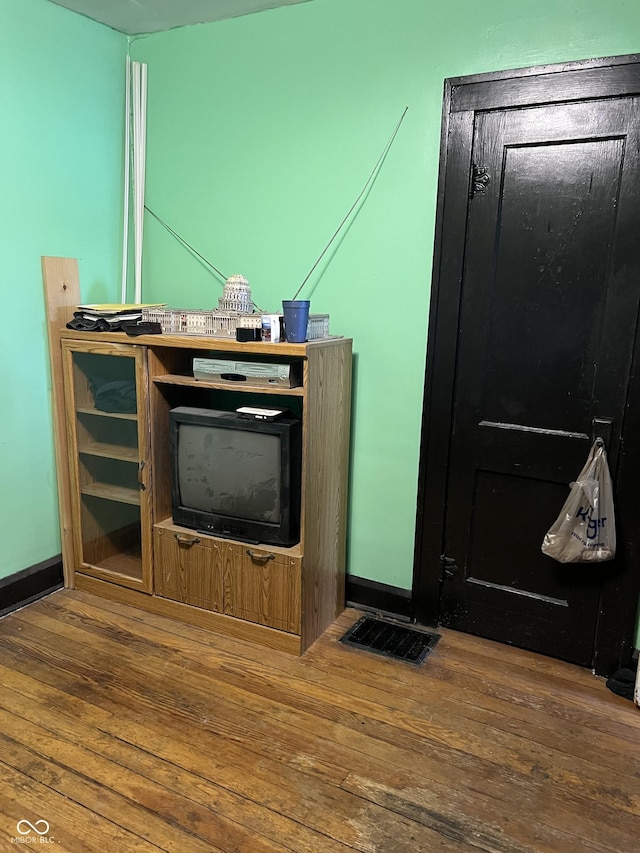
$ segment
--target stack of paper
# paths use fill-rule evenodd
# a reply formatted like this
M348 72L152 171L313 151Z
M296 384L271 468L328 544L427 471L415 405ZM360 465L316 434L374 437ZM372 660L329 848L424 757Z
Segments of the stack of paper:
M128 304L112 303L103 303L101 304L87 304L78 306L75 316L88 320L94 320L101 319L112 325L118 325L125 322L136 322L140 320L142 316L142 308L159 307L165 303Z

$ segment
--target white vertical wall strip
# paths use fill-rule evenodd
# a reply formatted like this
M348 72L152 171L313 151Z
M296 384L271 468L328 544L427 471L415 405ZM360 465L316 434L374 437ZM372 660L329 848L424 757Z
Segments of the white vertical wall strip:
M141 144L140 197L140 261L139 284L137 291L137 298L136 300L139 304L142 300L142 257L143 241L144 219L144 209L146 178L146 153L147 131L147 65L142 63L141 70Z
M135 292L134 301L138 303L142 302L142 258L144 222L144 206L146 159L146 118L147 96L147 65L132 61L133 145L133 209L134 231L134 288Z
M127 301L127 284L129 241L129 204L131 188L130 181L131 135L131 59L128 54L126 58L125 81L125 96L124 163L123 198L123 227L122 260L121 301L124 305Z
M140 67L139 62L132 62L132 111L133 133L133 178L132 182L133 194L133 216L134 238L134 281L135 291L137 295L138 283L138 259L139 235L138 230L139 222L138 184L139 152L139 101ZM136 296L133 301L138 301Z

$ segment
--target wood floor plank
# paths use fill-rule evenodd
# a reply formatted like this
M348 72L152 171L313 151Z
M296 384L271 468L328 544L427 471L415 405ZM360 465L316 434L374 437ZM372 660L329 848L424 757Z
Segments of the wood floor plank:
M273 765L263 763L263 772L255 772L255 768L248 773L239 775L236 764L219 763L213 769L199 753L195 753L187 740L180 737L162 738L160 732L165 726L155 729L129 722L121 736L141 748L152 748L168 760L182 764L193 772L215 781L255 802L262 803L320 833L324 833L357 850L369 851L371 843L371 832L375 830L380 850L399 851L432 850L468 852L475 846L464 842L456 845L436 831L423 832L412 819L391 810L380 808L370 800L340 786L340 792L332 790L305 774L294 775L281 767L279 771ZM200 735L205 755L215 749L207 735Z
M376 737L407 746L409 738L418 738L418 743L430 743L470 754L486 761L497 762L524 776L529 776L534 768L562 789L569 786L580 795L593 798L597 802L605 796L621 810L637 814L640 807L640 781L635 774L634 762L630 762L629 780L624 797L619 797L619 776L621 772L553 749L548 745L542 756L537 744L531 742L529 735L493 729L487 739L487 725L467 720L463 728L453 713L448 720L432 708L428 715L416 709L413 714L397 710L391 711L386 705L364 701L352 696L346 698L336 690L328 697L325 690L307 684L304 694L290 680L278 678L273 674L258 673L256 667L246 664L239 673L243 695L247 695L246 686L252 687L245 701L255 705L254 694L269 705L267 709L272 717L281 715L284 707L290 721L293 711L307 712L320 709L324 717L352 726L354 714L366 719L370 728L375 727ZM52 621L50 617L34 611L30 614L33 625L42 625L54 629L58 626L67 639L73 642L75 626ZM195 692L202 691L203 673L184 673L184 683L194 687ZM242 704L243 700L230 679L226 678L224 683L228 698ZM113 639L101 637L103 653L116 652ZM122 653L131 670L136 669L136 655L125 649ZM162 680L170 684L173 664L166 661ZM152 684L153 671L142 672ZM65 648L63 641L58 639L57 648ZM216 672L217 680L226 673ZM158 701L157 690L154 701Z
M108 850L120 850L135 853L157 853L162 849L91 810L58 793L48 785L34 780L31 775L22 773L0 759L0 777L2 784L0 791L0 822L7 841L6 849L21 849L10 840L19 836L18 823L22 820L28 820L36 826L40 820L46 820L50 826L50 836L56 845L47 848L75 853L101 853ZM37 845L23 845L26 850ZM43 845L37 844L41 850Z
M200 775L188 772L180 765L133 746L121 738L86 724L79 723L77 718L49 710L46 705L48 688L37 690L38 701L24 678L18 681L26 687L31 700L27 709L24 702L25 692L5 688L0 695L0 708L25 718L68 741L82 743L84 748L142 777L153 785L160 786L170 793L177 794L188 792L189 799L199 806L228 817L233 824L223 818L219 821L225 829L221 845L224 850L229 845L238 845L238 833L233 823L243 827L251 839L262 836L288 849L290 845L300 853L315 853L321 845L327 852L342 853L350 848L310 831L298 823L287 819L270 809L262 807L211 782ZM257 841L250 847L256 850L265 848ZM190 820L195 820L195 810L190 810ZM118 790L123 790L119 782Z
M130 778L123 779L124 774L122 768L111 766L84 750L50 735L39 727L0 711L0 751L5 762L24 775L77 803L117 825L163 849L177 853L183 849L187 835L190 850L218 853L224 850L207 838L215 828L213 819L202 825L199 814L192 822L193 826L186 833L176 826L175 804L154 791L149 795L141 781L137 786ZM155 802L150 800L155 793ZM27 741L23 743L16 736Z
M640 716L632 703L615 696L587 671L447 630L424 666L416 668L343 646L338 639L360 614L348 609L301 659L76 591L63 590L0 621L0 761L14 777L41 793L44 805L58 798L99 823L84 849L107 849L99 830L111 826L150 849L193 849L254 851L411 853L628 853L640 835ZM0 832L10 832L18 801L0 776ZM67 815L68 849L76 849L83 836Z
M533 783L540 779L542 784L547 786L555 784L557 791L555 796L561 799L573 796L581 796L580 788L572 792L571 788L566 785L567 779L561 780L562 785L545 773L544 768L538 767L534 767L535 772L532 777ZM518 784L522 784L522 779L517 779L514 775L513 771L511 771L504 787L512 787ZM526 786L525 799L526 803L526 794L530 793L528 789L531 781L525 773ZM584 780L579 779L581 786ZM477 779L477 771L473 776ZM597 767L592 773L597 773ZM496 788L495 781L492 788ZM448 772L450 772L450 763ZM574 773L575 778L578 778ZM601 789L600 793L604 792Z
M628 707L626 702L605 690L603 679L598 679L587 670L558 661L456 632L440 629L443 639L429 659L427 669L431 677L455 690L463 697L472 689L474 704L482 707L483 702L509 709L510 715L531 710L541 724L546 718L572 722L584 729L592 726L596 736L609 733L621 739L636 741L637 735L628 728ZM332 681L341 671L346 682L362 688L367 684L382 694L415 696L423 687L421 670L406 665L399 671L396 663L354 650L345 650L350 657L326 655L326 651L362 614L347 609L323 637L323 643L314 645L300 661L306 667L305 676L311 679L327 672ZM200 630L192 632L191 627L176 621L172 622L101 598L97 606L109 617L123 618L132 623L144 617L145 627L156 625L161 633L186 639L195 646L206 647L208 633ZM216 647L240 659L247 657L251 660L264 656L250 644L219 636ZM555 703L555 696L567 681L576 681L588 688L589 703L574 702L569 708L561 699ZM541 696L528 679L528 668L520 669L525 661L533 671L546 673L560 681L550 680L551 687ZM267 651L265 660L271 668L290 670L292 659L289 655ZM513 661L502 681L492 668L494 659L504 659L504 650L514 655ZM465 655L477 653L484 648L479 675L469 675L470 667ZM91 597L84 599L80 593L73 599L65 599L65 606L82 610L86 600L99 601ZM605 714L591 714L590 702L597 696L603 697ZM357 655L358 682L352 681L353 657ZM491 669L491 679L482 678L482 667ZM572 693L568 693L572 700L578 698Z
M585 669L572 666L561 661L553 661L547 666L541 666L538 661L551 661L547 658L486 640L481 641L485 646L478 646L479 638L439 628L442 638L430 656L425 667L435 680L453 685L472 686L479 702L486 693L492 696L498 696L513 704L522 703L536 710L552 714L556 709L562 719L571 719L583 726L593 725L599 731L615 731L615 722L622 722L621 734L627 732L628 715L625 701L607 691L603 679L597 678ZM374 667L370 655L350 648L348 653L359 658L362 669L362 678L379 688L393 670L394 662L382 659ZM397 691L414 690L421 677L421 668L406 666L395 682ZM343 621L342 617L325 635L326 641L336 643L351 620ZM310 649L305 658L311 664L325 653L327 645L323 643ZM347 675L352 665L347 659L335 662L338 667L342 664ZM505 658L504 648L514 653L513 659ZM597 708L606 709L606 713L593 712ZM561 701L555 706L554 702L558 697Z
M607 846L602 846L594 841L586 843L573 836L550 829L545 824L529 819L521 820L517 814L494 815L490 812L479 818L473 816L474 809L461 796L443 797L437 788L416 785L396 787L387 780L378 782L353 773L344 783L344 787L357 793L361 796L423 824L454 840L470 840L480 849L497 853L547 853L558 849L558 843L563 843L564 849L579 853L606 853L609 849L610 839L607 835Z
M99 651L92 644L92 638L80 635L74 638L72 626L61 626L61 634L54 634L41 625L57 626L40 615L32 614L32 629L29 633L30 649L53 665L57 663L68 668L81 663L87 670L94 666L101 676L95 683L97 690L104 692L109 685L117 684L118 702L130 705L133 712L145 706L154 710L178 713L193 725L200 726L201 721L228 741L258 752L261 757L274 758L289 763L293 744L280 745L273 719L264 704L245 691L235 691L224 684L220 686L217 676L208 681L205 672L190 673L188 667L164 661L161 674L157 672L152 657L148 666L138 665L140 654L114 647L110 654L104 640ZM334 785L345 779L349 769L329 760L305 764L308 772L328 777ZM13 635L20 649L27 650L22 643L22 629ZM255 737L256 729L263 734L262 740ZM137 693L137 685L143 685L143 689ZM16 617L16 624L23 620ZM4 637L9 640L8 631Z
M369 843L365 828L370 825L375 827L378 836L400 853L415 850L415 836L418 831L425 844L436 845L444 852L470 849L465 846L452 846L449 841L397 814L381 808L337 787L324 784L303 772L280 766L277 762L261 759L252 763L250 755L233 744L226 744L202 731L198 735L198 744L205 752L194 751L193 734L184 729L172 733L164 712L160 711L153 716L161 722L147 719L142 724L123 718L109 723L119 738L180 765L252 801L271 808L319 833L324 834L358 850L366 850Z
M432 690L428 702L420 704L431 720L439 710L448 717L457 713L478 718L482 726L495 725L508 731L518 731L517 720L521 720L526 726L528 739L536 741L537 727L545 721L540 714L527 713L529 709L524 708L518 713L520 706L487 697L484 705L466 703L467 690L454 687L444 696ZM566 751L573 747L575 758L589 757L595 743L604 748L602 760L618 770L620 754L628 754L628 740L601 732L590 732L582 725L580 739L567 739L564 725L554 741L554 732L558 727L555 719L551 717L537 738L547 744L554 743L556 748ZM399 690L383 692L380 687L372 688L359 682L355 685L352 678L339 678L333 671L322 678L321 671L307 668L304 672L304 678L316 684L324 690L329 679L334 693L337 688L347 696L357 695L360 699L370 696L382 697L388 707L400 711L410 711L420 717L419 702L413 698L405 698ZM210 663L210 654L206 648L192 645L192 649L173 643L172 652L179 648L182 655L188 652L194 666ZM258 672L261 681L260 664L253 661L247 661L248 665ZM290 679L292 670L290 663L285 676ZM153 636L154 642L161 632L156 630ZM75 615L66 611L67 618ZM111 615L112 620L119 617ZM197 654L194 660L194 648ZM479 714L484 708L485 714ZM159 649L161 654L167 653ZM234 660L241 660L236 656Z

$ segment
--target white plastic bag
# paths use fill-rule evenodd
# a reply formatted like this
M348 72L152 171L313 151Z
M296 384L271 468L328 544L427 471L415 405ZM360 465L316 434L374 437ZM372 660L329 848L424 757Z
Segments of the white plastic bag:
M589 562L599 562L614 559L616 548L616 537L612 485L603 442L598 439L592 447L585 465L575 482L571 484L571 490L560 514L545 536L542 545L543 553L562 563Z

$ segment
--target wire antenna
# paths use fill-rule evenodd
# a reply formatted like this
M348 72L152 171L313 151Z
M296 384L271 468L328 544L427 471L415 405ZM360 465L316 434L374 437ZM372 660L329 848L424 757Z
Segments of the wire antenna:
M395 128L391 137L385 146L362 190L325 247L296 292L293 298L295 300L326 253L338 235L365 193L367 189L374 179L393 143L408 109L408 105L404 110Z
M153 217L171 234L185 247L200 259L205 264L219 276L225 283L228 278L203 256L153 211L145 204L145 210Z

